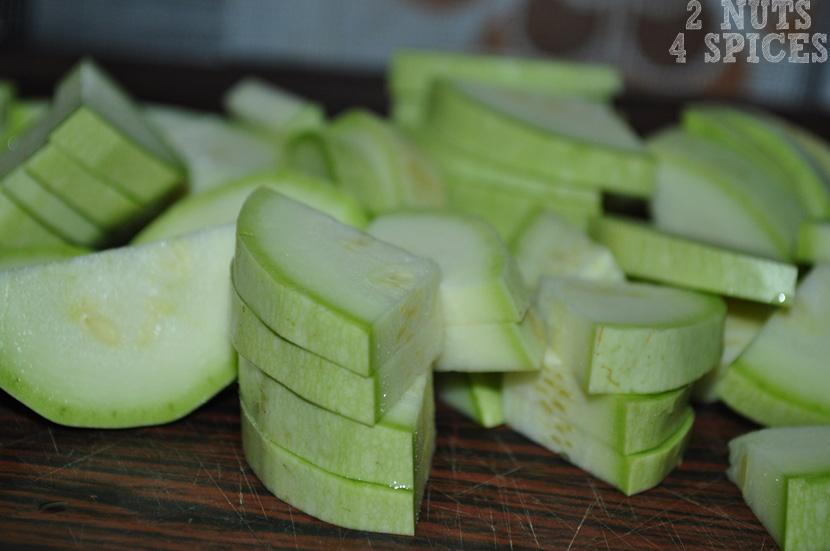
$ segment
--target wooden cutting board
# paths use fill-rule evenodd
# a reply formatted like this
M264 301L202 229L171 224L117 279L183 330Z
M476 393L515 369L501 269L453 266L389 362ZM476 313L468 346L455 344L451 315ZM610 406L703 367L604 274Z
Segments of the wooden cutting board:
M238 398L233 387L187 418L167 426L117 431L69 429L46 422L4 393L0 393L0 548L17 548L26 545L95 549L109 548L196 549L223 547L355 548L524 549L614 549L749 550L777 548L725 475L728 439L755 427L719 405L700 409L685 462L658 487L630 499L507 428L484 430L441 404L437 412L438 442L415 538L380 535L337 528L307 516L270 495L245 463L240 444Z

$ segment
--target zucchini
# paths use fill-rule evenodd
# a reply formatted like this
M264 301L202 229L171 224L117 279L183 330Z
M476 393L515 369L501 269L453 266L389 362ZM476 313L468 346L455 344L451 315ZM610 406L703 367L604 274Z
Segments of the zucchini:
M610 250L623 270L627 275L676 286L757 302L781 306L792 303L795 292L797 269L794 265L744 254L691 240L660 231L640 222L616 217L605 217L592 221L590 235Z
M830 386L830 372L826 359L830 351L830 265L821 265L814 268L800 283L794 304L788 309L775 312L765 324L755 339L729 368L715 389L722 400L733 409L761 424L770 426L820 424L830 424L830 398L827 391Z
M812 550L825 549L830 539L830 440L830 427L789 427L759 430L735 438L729 444L729 478L739 487L746 502L783 551Z
M328 216L269 189L259 189L248 198L241 211L237 225L237 248L232 270L236 290L258 317L280 336L360 375L370 375L428 323L437 295L440 272L435 264L334 220Z
M598 282L585 280L547 278L541 283L539 294L539 306L550 326L550 345L565 365L573 371L583 389L590 394L621 393L657 393L675 389L691 384L716 366L721 353L725 306L720 298L688 291L644 284Z
M231 334L234 347L269 376L309 402L343 416L367 425L374 425L390 410L419 375L430 370L430 366L440 352L443 344L443 327L437 307L429 323L407 343L397 350L388 360L369 376L361 376L291 343L271 331L234 292L232 302Z
M321 106L297 96L275 85L256 78L245 78L230 88L225 95L224 104L227 111L235 118L245 124L283 140L293 135L304 131L321 127L325 121L325 115Z
M475 84L440 81L433 90L429 114L425 126L428 132L438 135L471 154L482 156L529 173L580 186L648 198L654 187L654 162L634 132L607 106L573 98L566 98L492 88Z
M522 321L530 304L530 297L513 258L499 235L489 224L471 216L434 211L390 213L375 219L368 230L373 236L415 254L435 261L441 269L440 295L446 325L487 324Z
M166 423L183 417L232 382L236 376L236 359L228 339L229 306L228 263L233 253L233 228L225 227L174 240L141 247L118 249L57 262L0 272L0 296L6 297L0 313L0 387L44 417L59 424L81 427L122 428Z
M434 423L432 377L429 371L422 372L395 404L376 425L368 426L323 409L303 399L259 370L255 365L240 357L239 368L239 386L240 400L265 436L284 449L331 473L354 480L379 484L397 489L414 489L417 483L417 460L425 437L434 430L427 426Z
M649 142L650 149L655 152L659 162L657 185L651 204L655 225L662 230L679 235L753 254L785 261L792 258L800 224L806 214L797 195L761 167L710 142L678 130L670 130L661 133Z
M616 282L624 281L625 277L609 250L603 246L592 241L581 228L573 225L555 214L542 211L529 218L515 239L511 247L524 280L530 289L537 289L541 278L547 276L580 278Z
M161 240L206 228L235 222L246 199L259 187L269 188L326 213L343 223L357 227L363 227L368 223L364 212L354 199L335 188L331 184L300 173L289 171L273 171L249 176L177 202L145 228L132 242L137 244Z
M504 424L504 416L502 404L502 373L457 373L449 372L436 374L436 382L438 394L441 400L475 421L480 425L486 428L491 428Z

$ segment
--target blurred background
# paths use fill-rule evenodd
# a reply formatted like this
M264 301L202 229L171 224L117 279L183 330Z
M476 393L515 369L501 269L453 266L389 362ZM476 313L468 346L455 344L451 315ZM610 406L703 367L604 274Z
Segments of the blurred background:
M403 46L469 52L502 53L606 62L623 71L631 95L654 98L724 97L742 99L787 111L830 110L830 63L747 63L745 55L734 64L703 64L704 33L719 32L723 13L720 0L701 0L703 29L686 32L687 64L677 65L668 50L677 33L683 31L688 15L685 0L121 0L0 0L0 73L22 80L23 92L44 93L59 74L81 54L92 55L111 68L136 94L216 108L220 91L244 72L257 72L331 106L359 103L380 109L384 106L382 74L392 53ZM811 33L827 32L830 27L830 5L813 0ZM159 82L147 82L139 68L156 67L154 75L169 79L163 91ZM770 17L768 26L771 33L777 19Z

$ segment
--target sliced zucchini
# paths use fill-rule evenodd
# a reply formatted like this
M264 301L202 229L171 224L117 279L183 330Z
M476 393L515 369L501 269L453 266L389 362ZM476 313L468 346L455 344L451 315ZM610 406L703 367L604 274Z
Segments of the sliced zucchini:
M0 156L7 149L13 149L17 147L17 141L20 136L33 126L48 112L49 106L48 102L43 100L18 100L11 103L8 113L5 128L0 131Z
M685 408L679 428L656 447L637 453L625 455L585 431L577 428L546 407L547 402L542 400L511 400L505 402L505 416L509 425L521 434L542 446L560 455L566 460L629 495L640 493L657 485L679 464L690 436L695 414L690 407ZM543 424L538 421L544 419Z
M555 214L543 211L530 218L516 237L511 247L524 280L530 289L536 289L542 277L549 276L572 277L617 282L624 281L625 277L609 250L591 240L582 229L568 222Z
M443 351L434 365L435 372L455 371L462 372L497 372L536 371L540 368L544 346L544 328L536 313L530 308L522 322L483 324L445 325L445 338Z
M435 264L377 239L271 190L259 188L244 204L237 223L237 251L233 267L233 278L238 292L255 314L280 336L333 362L364 376L372 373L424 327L430 318L437 295L440 272Z
M441 269L440 293L446 325L451 325L517 322L523 319L530 303L530 297L513 258L497 232L487 223L474 217L438 211L392 213L376 218L369 227L369 233L382 240L402 248L416 255L434 260Z
M293 136L284 144L284 151L285 165L289 168L314 177L332 181L336 180L336 174L327 144L326 139L321 130L310 130Z
M537 431L567 431L564 426L569 425L604 443L617 452L626 455L638 453L657 447L678 430L685 419L691 387L682 387L678 389L654 394L606 394L590 395L586 394L574 372L549 348L545 354L541 371L537 373L510 373L504 375L503 388L503 400L508 423L527 424L532 422L540 425ZM529 412L521 404L525 402L537 404L533 411L540 415L532 419L511 419L511 412Z
M38 181L32 177L24 169L18 169L5 176L0 183L1 188L8 196L42 225L72 244L79 246L92 247L102 244L107 238L106 232L89 221L53 194Z
M563 182L635 196L650 196L654 185L654 163L637 136L608 106L574 98L566 98L493 88L480 85L444 81L437 83L433 91L426 129L467 151L539 176L553 178Z
M42 225L34 218L21 208L4 193L0 186L0 247L7 249L13 249L33 247L55 247L69 244L63 239Z
M721 106L698 106L686 110L683 115L683 126L691 132L713 141L745 157L758 166L765 172L777 178L799 196L803 208L813 217L830 217L830 182L811 158L809 154L788 130L788 125L767 113L755 112Z
M455 210L479 216L492 224L509 243L528 219L541 209L557 213L575 224L584 225L590 217L601 214L601 199L599 191L564 184L550 178L540 178L520 170L502 166L487 158L478 158L443 142L440 137L422 132L412 132L417 142L440 165L447 188L449 205Z
M47 264L0 272L0 296L6 297L0 313L0 387L44 417L59 424L82 427L119 428L167 423L188 414L236 378L236 360L228 338L229 309L228 264L233 253L233 227L225 227L174 240L141 247L118 249Z
M91 253L90 250L68 245L54 245L50 246L42 246L26 248L0 248L0 271L29 266L62 260Z
M389 486L354 480L339 476L323 469L281 447L268 438L257 425L252 415L248 413L243 402L241 410L242 443L245 457L254 472L268 489L280 499L312 516L341 527L368 531L407 535L413 535L424 489L430 468L434 446L434 431L425 436L423 447L418 457L415 489L395 488Z
M245 78L229 89L224 98L225 108L232 116L249 126L256 128L283 139L300 132L321 127L325 121L325 115L321 106L291 93L275 85L256 78Z
M152 107L145 110L148 118L186 164L190 194L197 194L237 179L266 170L276 169L280 162L280 151L277 146L253 133L232 125L216 115L184 113L168 107Z
M583 96L602 100L607 99L621 91L623 82L620 75L608 66L511 57L457 54L412 50L403 50L394 56L390 67L389 82L395 105L395 119L408 124L417 124L422 120L431 86L437 79L450 78L473 82L555 94ZM398 109L401 104L408 109Z
M717 144L673 128L661 133L648 143L659 160L656 189L652 201L652 213L657 227L665 231L725 247L780 260L792 259L801 220L806 216L798 196L760 166L721 147Z
M590 394L621 393L657 393L675 389L691 384L716 366L721 355L723 330L726 307L720 298L688 291L646 284L612 283L573 279L546 278L541 283L538 301L550 331L550 345L565 365L573 371L583 389Z
M759 430L741 436L729 442L730 460L729 477L740 489L748 505L784 551L825 549L830 539L830 446L830 427L790 427Z
M502 373L438 373L436 380L438 395L442 401L453 407L485 428L492 428L505 423L502 402Z
M292 171L276 171L256 174L181 200L156 219L134 239L134 243L145 243L182 235L212 226L234 223L245 201L251 193L260 187L269 188L326 213L343 223L357 227L364 227L368 223L364 212L355 200L326 182Z
M717 367L694 384L693 395L694 400L701 403L711 403L718 400L716 386L729 367L740 355L758 334L773 311L773 307L761 304L742 301L727 301L727 312L724 325L723 352Z
M83 167L53 145L47 143L25 162L25 169L47 189L98 227L110 232L117 231L137 220L143 212L141 205Z
M357 198L365 208L374 215L403 207L427 208L444 206L446 202L446 192L438 170L429 158L425 155L400 131L382 119L366 111L354 110L338 117L325 132L325 141L335 178L342 187Z
M770 426L820 424L830 424L830 371L826 360L830 352L830 265L819 265L802 280L792 307L775 312L754 340L729 368L716 388L718 395L731 408L761 424ZM772 408L770 402L781 404Z
M259 370L255 365L240 357L239 370L239 384L240 400L263 434L284 449L331 473L350 479L384 485L397 489L414 489L416 484L417 458L424 438L432 431L426 427L434 423L434 404L431 372L423 371L385 416L376 424L370 427L321 408L305 400Z
M800 230L796 255L797 260L811 263L830 262L830 222L826 221L805 221L801 226Z
M590 228L591 236L610 250L619 264L627 275L692 289L714 293L736 298L775 305L788 305L794 300L797 268L793 265L744 254L697 242L657 230L637 221L607 216L593 221Z
M368 377L361 376L291 343L272 332L234 292L231 327L232 341L238 352L254 363L268 375L306 400L333 412L367 425L374 425L392 408L420 374L429 371L432 363L440 353L443 345L443 327L439 309L435 308L429 323L407 343L397 350L387 361Z
M47 138L94 173L103 177L142 205L155 205L174 194L183 182L183 175L178 159L146 121L130 97L95 64L87 60L80 63L60 82L56 90L51 110L31 130L21 137L14 165L31 155L44 144ZM0 160L0 173L6 172L4 163Z

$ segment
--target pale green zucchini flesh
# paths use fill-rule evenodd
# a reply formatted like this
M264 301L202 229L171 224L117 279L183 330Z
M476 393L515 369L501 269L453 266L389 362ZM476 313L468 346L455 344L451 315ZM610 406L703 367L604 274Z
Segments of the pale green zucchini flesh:
M730 458L729 477L740 489L747 504L784 551L813 550L825 549L830 539L830 430L828 426L768 428L734 438L729 444Z
M440 272L435 264L343 224L324 214L271 190L258 189L244 204L237 223L237 249L232 271L236 290L258 317L275 332L291 342L364 376L372 373L423 328L430 319L437 295Z
M590 228L591 236L610 250L620 266L627 275L676 286L747 300L780 306L793 303L797 274L796 266L764 258L744 254L691 240L661 231L634 220L607 216L593 221Z
M818 265L800 283L794 304L788 309L777 311L772 315L752 342L729 368L716 389L720 398L735 410L761 424L772 426L801 424L830 423L830 398L827 391L830 386L830 367L826 361L830 350L830 265ZM779 402L783 407L769 407L768 401Z
M0 272L0 295L5 297L0 314L0 387L44 417L59 424L82 427L117 428L166 423L182 417L209 399L236 378L236 360L228 338L230 308L228 265L233 253L233 227L225 227L176 240L135 248L118 249L62 261Z
M716 366L721 354L721 344L726 307L720 298L689 291L645 284L615 283L573 279L548 278L543 280L539 294L538 303L550 332L550 345L565 365L572 369L584 390L590 394L619 393L656 393L675 389L691 384Z

